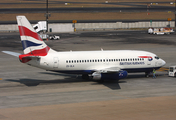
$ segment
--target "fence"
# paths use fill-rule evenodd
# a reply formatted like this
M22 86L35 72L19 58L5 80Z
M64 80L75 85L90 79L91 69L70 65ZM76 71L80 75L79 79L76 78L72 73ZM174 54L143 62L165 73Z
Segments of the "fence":
M167 22L169 21L165 21L159 22L161 21L156 22L156 21L154 22L130 22L122 23L124 22L108 23L75 23L75 26L76 30L101 30L116 29L125 28L123 29L136 28L140 28L157 27L173 27L175 26L175 22L173 21ZM67 32L74 32L74 25L71 23L53 23L48 25L49 27L49 32ZM0 25L0 31L7 31L9 32L14 31L18 31L18 29L17 25L11 24L13 25Z

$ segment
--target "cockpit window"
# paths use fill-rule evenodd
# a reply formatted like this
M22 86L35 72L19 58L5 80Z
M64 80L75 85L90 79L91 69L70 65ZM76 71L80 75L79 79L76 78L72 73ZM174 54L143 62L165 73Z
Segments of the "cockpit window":
M155 56L155 59L159 59L159 57L157 56Z

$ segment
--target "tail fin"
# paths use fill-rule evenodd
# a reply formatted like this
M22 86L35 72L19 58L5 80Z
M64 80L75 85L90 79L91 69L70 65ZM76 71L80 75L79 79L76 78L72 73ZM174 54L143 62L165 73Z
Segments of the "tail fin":
M22 44L23 48L24 54L38 56L46 56L50 50L50 47L47 46L37 33L31 25L25 16L17 16L17 21L20 34Z

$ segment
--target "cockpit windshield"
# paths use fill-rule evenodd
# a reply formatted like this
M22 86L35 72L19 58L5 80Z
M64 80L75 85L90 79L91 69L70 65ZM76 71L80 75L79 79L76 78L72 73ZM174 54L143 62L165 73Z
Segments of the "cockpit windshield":
M159 59L159 57L157 56L155 56L155 59Z

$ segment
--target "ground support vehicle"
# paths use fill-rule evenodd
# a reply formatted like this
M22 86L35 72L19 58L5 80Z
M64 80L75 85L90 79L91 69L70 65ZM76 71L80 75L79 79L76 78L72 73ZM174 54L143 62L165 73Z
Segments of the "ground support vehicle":
M51 40L59 40L60 38L60 36L53 35L48 38Z
M176 66L170 66L169 69L169 76L174 77L176 77Z
M159 35L170 34L174 32L173 29L174 28L149 28L148 30L148 34L154 34Z

